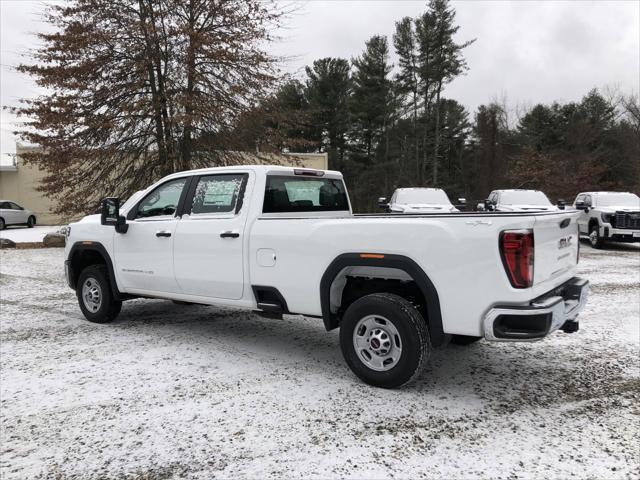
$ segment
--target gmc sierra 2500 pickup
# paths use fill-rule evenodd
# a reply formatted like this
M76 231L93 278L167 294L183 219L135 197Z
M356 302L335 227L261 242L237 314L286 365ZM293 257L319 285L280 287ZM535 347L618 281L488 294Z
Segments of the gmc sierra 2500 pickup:
M580 212L380 214L354 215L340 172L266 166L237 166L187 171L169 175L147 189L120 211L118 198L104 199L101 215L91 215L68 227L65 268L68 284L76 291L81 311L90 322L109 322L119 314L123 300L138 297L162 298L176 301L247 308L270 318L292 313L322 319L326 330L340 328L340 346L346 362L357 376L373 386L398 387L417 377L433 348L451 341L467 344L483 337L492 341L536 341L556 330L577 331L577 317L587 298L588 282L574 276L579 253L577 218Z

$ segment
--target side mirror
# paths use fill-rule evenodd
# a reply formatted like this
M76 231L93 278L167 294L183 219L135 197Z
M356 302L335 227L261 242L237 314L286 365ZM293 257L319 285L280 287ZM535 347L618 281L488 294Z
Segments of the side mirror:
M588 211L588 207L585 203L584 201L579 201L575 203L575 208L579 210L584 210L585 212Z
M484 210L488 211L492 211L494 210L494 206L491 200L487 199L483 201L484 205Z
M101 225L113 225L118 233L126 233L128 229L125 217L119 214L119 210L120 202L119 198L113 197L107 197L102 201L101 208Z
M563 199L558 199L557 202L557 206L560 210L564 210L566 206L566 201Z
M388 202L386 197L379 197L377 201L378 207L381 208L386 209L388 205Z

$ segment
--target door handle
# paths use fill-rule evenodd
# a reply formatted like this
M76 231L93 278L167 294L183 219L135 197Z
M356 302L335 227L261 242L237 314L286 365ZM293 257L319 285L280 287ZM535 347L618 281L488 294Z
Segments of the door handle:
M228 231L224 231L220 233L220 237L223 238L237 238L241 235L237 232Z
M172 235L170 231L162 230L164 231L158 231L155 233L156 237L171 237L171 235Z

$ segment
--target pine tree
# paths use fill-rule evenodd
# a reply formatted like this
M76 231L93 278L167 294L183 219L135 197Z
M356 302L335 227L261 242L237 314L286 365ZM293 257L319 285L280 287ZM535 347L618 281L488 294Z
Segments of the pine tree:
M388 62L388 46L386 38L382 36L374 36L366 42L365 50L361 56L352 60L354 71L352 75L352 93L350 99L350 106L352 127L351 134L353 143L351 149L357 159L363 160L369 165L373 162L376 149L388 130L392 106L391 82L388 76L391 70L391 66Z
M305 92L309 105L312 118L312 137L316 140L319 150L329 152L330 168L339 169L343 167L345 158L347 133L349 129L349 116L348 101L350 93L350 66L347 60L339 58L325 58L314 61L313 67L306 67L307 78Z
M455 24L455 10L449 6L449 0L430 0L428 10L418 23L420 26L418 38L420 46L419 69L425 93L425 103L430 104L433 97L435 120L434 145L432 167L432 185L438 185L438 168L440 159L441 127L441 94L444 86L467 70L467 66L462 54L462 50L473 43L475 39L460 44L456 43L453 37L458 31L460 27Z
M413 156L415 167L416 178L419 182L421 170L419 155L419 145L417 139L417 123L419 107L419 100L420 78L418 74L418 49L416 35L413 24L413 20L409 17L406 17L396 23L396 31L393 37L393 41L396 53L398 56L398 64L399 70L395 79L397 91L401 95L409 98L410 109L412 116L412 128Z

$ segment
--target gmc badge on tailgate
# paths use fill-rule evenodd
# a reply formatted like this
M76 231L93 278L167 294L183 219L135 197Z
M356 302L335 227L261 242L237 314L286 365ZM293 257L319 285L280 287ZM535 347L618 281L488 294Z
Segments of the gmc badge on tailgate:
M558 248L561 249L567 248L571 246L572 245L571 240L572 240L572 236L567 236L569 237L564 237L559 239L558 244Z

